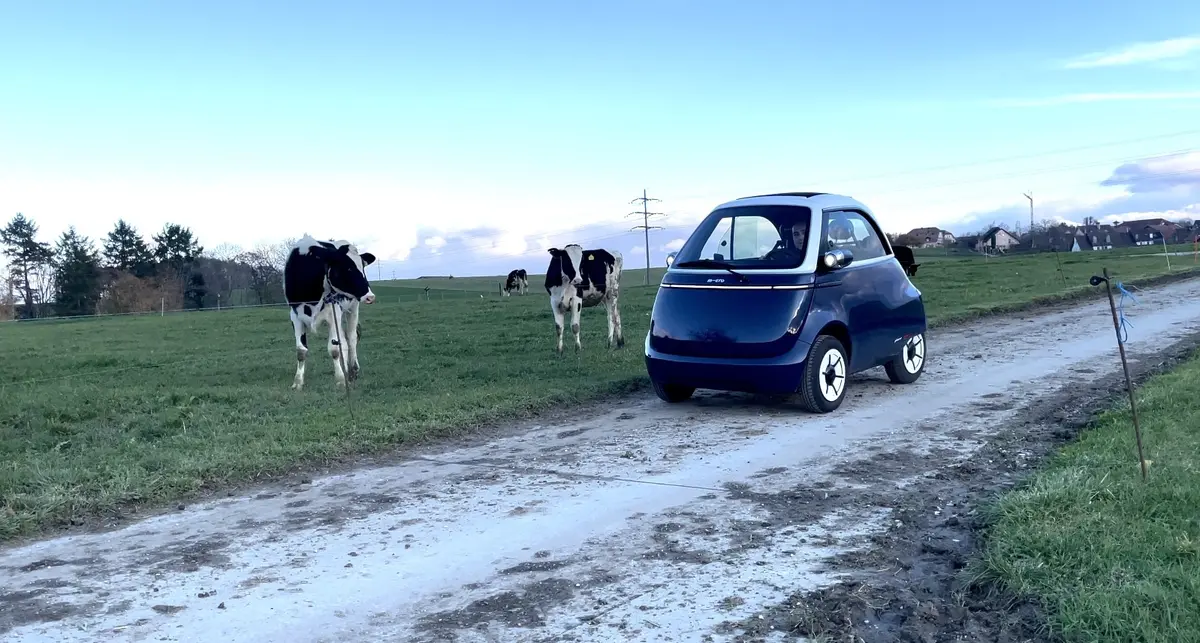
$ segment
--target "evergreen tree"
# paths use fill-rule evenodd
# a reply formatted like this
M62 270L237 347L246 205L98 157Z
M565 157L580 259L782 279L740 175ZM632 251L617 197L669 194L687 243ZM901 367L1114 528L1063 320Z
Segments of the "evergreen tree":
M166 269L166 274L171 275L181 282L191 266L202 253L203 249L198 243L189 229L177 224L166 224L161 232L153 236L154 245L153 256L160 266Z
M33 281L37 273L48 266L53 261L54 255L50 245L36 240L38 228L35 222L18 213L4 228L0 229L0 251L9 259L11 285L21 293L24 301L25 316L32 317L35 313L35 305L39 296L44 297L45 293L38 293Z
M142 278L150 276L153 272L153 256L147 244L138 231L122 219L118 221L113 230L108 234L103 246L103 257L106 266L130 273L137 277Z
M99 257L91 240L85 236L78 234L73 226L62 234L57 243L55 269L55 310L59 316L95 314L99 300L101 288L101 269Z
M204 307L204 300L208 293L208 290L204 276L201 272L197 271L190 274L187 287L184 293L185 300L191 308L200 309Z

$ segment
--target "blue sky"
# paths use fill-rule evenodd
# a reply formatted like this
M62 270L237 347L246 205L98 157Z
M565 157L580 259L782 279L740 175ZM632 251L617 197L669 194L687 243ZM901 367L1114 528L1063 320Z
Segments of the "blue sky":
M1200 4L1193 2L1010 2L993 6L943 2L852 2L814 7L801 2L344 2L114 2L3 2L0 29L0 214L22 212L39 222L48 240L70 224L97 238L123 216L148 234L169 220L191 226L209 247L225 242L245 246L304 234L349 238L385 258L381 274L493 273L519 266L541 272L547 246L580 240L641 256L641 238L625 234L629 201L648 188L669 227L652 235L655 262L716 204L743 195L776 190L814 189L852 194L874 207L889 231L938 224L960 233L997 221L1028 220L1024 191L1033 190L1040 218L1163 212L1181 216L1200 213L1200 91Z

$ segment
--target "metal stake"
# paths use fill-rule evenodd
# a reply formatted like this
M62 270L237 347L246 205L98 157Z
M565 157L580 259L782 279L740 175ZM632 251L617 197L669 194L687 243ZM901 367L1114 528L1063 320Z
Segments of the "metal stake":
M1121 360L1130 403L1138 454L1143 481L1147 480L1147 470L1137 413L1134 393L1126 355L1120 331L1120 327L1107 268L1103 268L1103 276L1092 276L1089 282L1092 286L1097 286L1101 283L1105 284Z

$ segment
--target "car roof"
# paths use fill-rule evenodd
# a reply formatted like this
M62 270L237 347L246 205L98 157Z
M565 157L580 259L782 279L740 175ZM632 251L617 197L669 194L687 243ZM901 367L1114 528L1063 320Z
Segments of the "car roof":
M845 195L817 192L783 192L777 193L743 197L718 205L715 209L753 205L789 205L806 206L816 211L832 208L846 208L863 210L870 215L873 219L877 218L874 212L864 204L853 198Z

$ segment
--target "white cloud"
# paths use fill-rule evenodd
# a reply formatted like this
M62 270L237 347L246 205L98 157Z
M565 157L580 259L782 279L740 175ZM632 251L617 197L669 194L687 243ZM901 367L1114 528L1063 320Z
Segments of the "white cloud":
M1179 91L1135 92L1112 92L1080 93L1030 99L1009 99L992 102L997 106L1012 107L1039 107L1086 103L1125 101L1126 102L1147 101L1183 101L1200 100L1200 91L1192 90Z
M533 239L539 240L538 251L551 246L544 239L587 241L615 223L626 226L619 213L625 201L602 194L579 202L553 198L531 207L526 198L500 191L515 188L464 190L423 178L409 180L387 176L271 175L207 177L152 175L106 175L101 172L76 177L11 173L0 176L0 213L23 213L40 225L40 239L51 241L70 225L98 242L121 217L148 238L168 221L190 227L206 248L229 242L244 247L309 234L319 238L343 238L376 255L381 262L405 261L418 248L448 252L420 233L436 221L435 235L448 243L455 234L486 227L488 231L468 243L481 255L514 256L527 252Z
M446 239L440 236L436 236L425 239L424 245L431 249L429 250L436 254L439 250L445 246L447 242Z
M1134 211L1100 217L1099 220L1104 223L1111 223L1115 221L1126 221L1143 219L1160 218L1176 221L1184 219L1195 219L1200 217L1200 203L1160 211L1148 211L1142 212Z
M1200 36L1190 36L1151 42L1140 42L1105 51L1089 53L1066 62L1063 66L1067 69L1082 69L1151 63L1182 58L1200 50Z
M660 249L665 252L678 251L683 246L687 239L677 238L661 246Z

